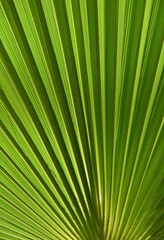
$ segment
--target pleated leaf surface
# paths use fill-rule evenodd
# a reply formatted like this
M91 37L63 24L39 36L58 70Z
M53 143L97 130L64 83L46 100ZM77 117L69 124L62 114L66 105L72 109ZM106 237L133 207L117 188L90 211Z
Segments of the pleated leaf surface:
M140 240L164 240L164 67L164 0L1 0L0 4L1 68L0 66L1 92L0 112L1 116L1 146L0 159L1 167L0 178L1 182L0 239L5 240Z

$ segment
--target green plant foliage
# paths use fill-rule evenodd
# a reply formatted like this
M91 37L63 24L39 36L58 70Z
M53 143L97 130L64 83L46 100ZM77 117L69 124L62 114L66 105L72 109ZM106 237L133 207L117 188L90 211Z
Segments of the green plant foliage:
M164 240L164 69L164 46L163 42L164 32L164 0L0 0L1 72L1 150L0 155L1 167L0 212L1 218L0 239L7 240L139 240Z

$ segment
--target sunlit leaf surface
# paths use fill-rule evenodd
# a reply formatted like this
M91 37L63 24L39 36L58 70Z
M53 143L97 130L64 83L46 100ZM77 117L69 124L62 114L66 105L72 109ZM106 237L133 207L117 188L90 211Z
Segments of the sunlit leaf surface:
M164 69L164 47L163 43L164 31L164 0L1 0L0 4L1 68L0 74L1 80L1 146L0 159L2 168L0 173L1 187L0 214L1 218L0 239L5 240L152 240L164 240L164 234Z

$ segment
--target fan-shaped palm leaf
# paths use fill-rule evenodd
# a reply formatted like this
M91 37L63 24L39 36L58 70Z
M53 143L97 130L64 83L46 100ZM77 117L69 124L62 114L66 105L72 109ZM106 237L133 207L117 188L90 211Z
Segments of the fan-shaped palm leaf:
M160 240L164 239L164 102L164 48L163 44L164 30L163 14L164 10L164 0L2 0L0 4L1 8L1 123L1 191L1 222L0 239L63 240Z

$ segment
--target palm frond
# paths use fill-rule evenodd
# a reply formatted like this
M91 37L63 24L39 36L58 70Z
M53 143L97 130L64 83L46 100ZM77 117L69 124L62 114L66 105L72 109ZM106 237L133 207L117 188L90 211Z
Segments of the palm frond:
M164 31L163 13L164 9L164 1L159 0L3 0L0 3L1 14L0 18L1 30L1 154L1 229L0 238L4 240L14 239L49 240L164 240L164 103L164 47L163 43Z

